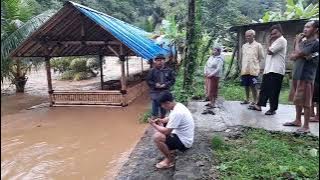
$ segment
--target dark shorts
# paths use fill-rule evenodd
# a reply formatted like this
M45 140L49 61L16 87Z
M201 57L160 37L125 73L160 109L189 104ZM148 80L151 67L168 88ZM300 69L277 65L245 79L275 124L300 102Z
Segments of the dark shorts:
M182 142L180 140L176 134L171 134L167 136L166 137L166 142L165 142L169 149L170 150L174 150L179 149L177 150L184 151L188 149L189 148L186 148Z
M256 86L254 85L258 84L258 76L246 75L242 75L241 78L241 85L244 86Z

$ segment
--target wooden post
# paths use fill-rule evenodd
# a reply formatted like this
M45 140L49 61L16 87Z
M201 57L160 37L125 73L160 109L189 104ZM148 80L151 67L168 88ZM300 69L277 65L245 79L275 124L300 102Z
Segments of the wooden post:
M120 53L121 69L121 89L123 93L126 93L127 86L126 83L125 68L125 56L123 54L123 48L121 43L120 48Z
M103 58L104 56L103 55L99 55L100 70L100 74L101 84L101 90L103 90L104 83L103 72Z
M141 76L143 73L144 69L143 58L139 58L141 59Z
M129 59L127 55L125 59L126 59L126 68L127 76L129 79Z
M50 58L48 55L46 58L45 56L45 64L47 75L48 90L49 96L50 106L52 106L54 102L53 101L53 96L52 98L53 94L52 82L51 73Z

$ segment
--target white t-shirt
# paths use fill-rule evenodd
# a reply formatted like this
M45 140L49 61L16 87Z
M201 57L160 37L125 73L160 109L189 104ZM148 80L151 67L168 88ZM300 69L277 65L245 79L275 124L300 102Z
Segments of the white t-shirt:
M271 72L283 75L285 74L285 61L287 50L287 41L282 35L281 37L277 39L273 42L269 48L270 51L274 53L273 55L267 55L266 58L265 66L264 70L264 74L267 74Z
M169 116L169 120L166 126L167 128L171 128L173 129L172 133L177 135L180 140L184 145L186 148L190 148L192 146L194 139L194 121L191 113L188 109L187 107L180 103L177 103L174 108L170 113Z

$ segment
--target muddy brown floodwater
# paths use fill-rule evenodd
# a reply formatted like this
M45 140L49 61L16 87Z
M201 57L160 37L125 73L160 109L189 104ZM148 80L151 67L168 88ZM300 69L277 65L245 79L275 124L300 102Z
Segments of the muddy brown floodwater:
M112 179L117 172L123 162L143 134L147 125L138 123L142 113L148 109L149 101L148 96L144 95L136 100L134 103L124 108L81 107L56 107L50 108L46 107L29 110L23 110L16 112L1 110L1 179L6 180L24 179L31 180L37 179L78 180L89 180ZM19 104L20 97L16 96L10 98L16 98L15 102ZM5 98L1 103L7 103ZM35 101L39 100L35 97Z

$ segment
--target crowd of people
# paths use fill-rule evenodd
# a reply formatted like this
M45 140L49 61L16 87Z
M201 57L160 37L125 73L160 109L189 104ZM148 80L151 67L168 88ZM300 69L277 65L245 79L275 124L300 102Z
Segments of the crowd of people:
M245 100L240 103L243 105L248 105L248 110L262 111L262 107L266 107L268 100L271 107L264 114L269 116L275 115L278 108L280 91L286 71L287 40L285 38L281 25L277 24L272 26L269 31L270 35L268 39L267 49L264 49L262 45L255 40L255 31L251 29L245 32L246 43L242 46L241 59L241 84L245 90ZM174 98L170 91L175 82L175 74L172 69L165 67L165 57L160 56L154 59L154 66L150 71L147 78L147 82L150 88L150 94L152 102L152 116L148 121L156 131L154 135L154 141L156 145L165 157L165 159L155 165L157 168L162 169L174 166L173 150L185 151L192 146L194 137L194 123L192 115L188 108L182 104L174 101ZM294 64L292 72L292 82L290 94L288 98L295 105L296 113L296 117L294 121L285 123L284 126L294 126L299 127L296 132L303 133L309 133L309 121L319 122L319 72L318 68L319 54L319 21L310 21L304 25L303 33L297 35L293 43L294 47L293 51L289 53L289 58ZM222 47L215 44L212 50L212 54L207 61L204 70L204 74L206 101L209 101L203 114L214 114L212 109L217 107L216 102L218 95L219 81L223 74L224 57L221 55ZM265 63L260 90L256 87L259 83L258 77L261 70L260 63L265 59ZM304 123L302 126L301 115L304 114ZM254 100L250 102L250 91ZM318 110L314 114L314 106ZM170 114L166 117L168 111Z

